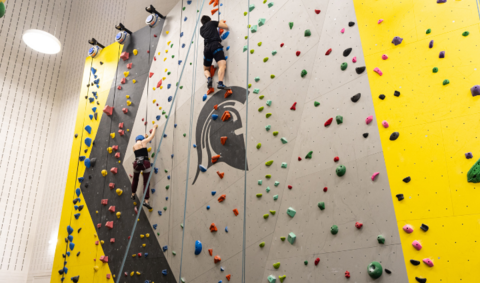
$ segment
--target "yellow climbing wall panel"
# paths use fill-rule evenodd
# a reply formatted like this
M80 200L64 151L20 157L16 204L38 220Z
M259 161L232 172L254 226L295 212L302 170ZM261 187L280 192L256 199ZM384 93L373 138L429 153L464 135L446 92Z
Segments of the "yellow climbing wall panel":
M94 140L99 126L105 104L114 81L122 47L117 42L105 48L95 59L87 57L85 61L85 66L81 88L75 128L75 134L79 134L73 141L68 173L57 242L51 280L52 283L61 282L61 277L58 272L63 266L64 260L62 256L66 251L67 246L64 240L68 235L66 226L70 225L74 230L73 234L75 247L67 261L68 274L65 275L65 282L71 282L70 278L80 274L80 282L113 282L113 273L110 280L106 280L106 274L112 273L107 265L98 260L104 254L101 244L95 245L96 240L101 241L96 235L96 226L93 222L82 194L79 196L84 207L78 220L72 215L76 213L73 206L73 199L77 198L74 190L81 186L77 178L84 175L85 167L83 163L79 163L79 156L89 157L92 148L85 154L84 150L88 148L83 141L87 136ZM93 80L90 69L92 66L97 69L97 75L100 80L100 89L95 86L87 88L87 84ZM93 97L92 91L97 91L99 105L90 102L85 96ZM88 115L93 113L91 107L97 107L98 120L90 120ZM83 128L88 124L93 128L90 135ZM103 239L105 244L109 244L109 239ZM93 266L98 266L99 270L95 272ZM79 228L82 228L81 233L77 232ZM80 252L80 257L75 255Z
M429 282L478 282L477 268L480 263L480 185L467 182L467 172L480 156L480 97L471 97L470 88L480 82L480 24L476 0L450 0L440 5L434 0L354 0L355 9L371 88L377 124L379 128L390 185L409 281L416 282L415 277L427 278ZM431 258L436 266L431 268L422 263L417 266L410 264L410 258L421 261L425 258ZM415 230L409 235L401 229L406 224L411 224ZM390 43L396 35L404 39L398 47ZM411 243L417 239L423 247L420 252L413 248ZM395 141L388 140L393 131L400 132L400 137ZM424 233L420 228L422 222L431 228ZM465 159L466 152L473 152L474 159ZM406 198L399 202L395 195L402 193ZM381 125L384 119L391 125L386 129ZM372 70L377 67L384 73L380 76ZM407 184L401 180L408 176L413 180ZM439 58L440 51L446 51L444 60ZM393 96L395 89L402 94L398 97ZM430 49L428 43L434 39L434 46ZM377 98L381 93L387 97L383 100ZM436 74L432 70L435 66L440 70ZM461 36L464 31L470 32L468 36ZM451 83L443 85L445 78ZM426 34L426 29L431 29L431 34ZM382 59L383 54L388 56L387 60ZM380 18L384 20L381 24L377 23Z

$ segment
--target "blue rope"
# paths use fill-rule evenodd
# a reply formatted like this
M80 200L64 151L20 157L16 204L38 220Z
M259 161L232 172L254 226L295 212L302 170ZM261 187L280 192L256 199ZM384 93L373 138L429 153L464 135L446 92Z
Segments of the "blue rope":
M158 157L158 153L160 152L160 147L163 141L166 129L171 116L171 112L174 104L183 75L185 68L186 64L186 60L185 60L179 80L177 84L175 93L169 111L168 117L165 124L161 137L160 142L155 153L154 163L150 167L154 167L155 164ZM125 263L127 255L133 239L134 232L135 232L139 217L142 210L141 208L137 214L130 237L122 262L117 278L117 283L120 283L122 276L121 276ZM144 188L148 188L153 174L150 174L147 182ZM140 204L143 204L147 190L145 190L142 197ZM191 49L192 44L190 44L185 59L188 58L189 53ZM195 29L196 31L200 18L200 14L196 22ZM205 0L203 0L202 6L200 10L202 10L205 2ZM193 34L192 36L191 42L194 36Z
M191 151L191 145L192 135L193 121L195 101L196 74L196 70L198 62L198 44L199 38L197 34L197 26L194 30L194 41L195 43L193 59L192 85L190 105L190 119L189 130L188 153L187 165L186 180L185 197L184 208L183 223L182 236L181 255L180 262L179 275L178 279L181 283L182 279L183 256L184 246L184 238L186 226L186 213L188 192L189 180L189 174ZM198 11L198 2L197 0L196 7Z

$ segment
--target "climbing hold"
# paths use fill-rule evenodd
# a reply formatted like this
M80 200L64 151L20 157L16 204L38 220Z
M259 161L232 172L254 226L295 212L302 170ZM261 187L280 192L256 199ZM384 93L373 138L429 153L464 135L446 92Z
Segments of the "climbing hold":
M346 171L346 167L344 165L340 165L336 168L336 172L337 176L341 177L341 176L345 175Z
M352 58L352 62L355 63L357 62L357 60L356 56Z
M273 7L274 3L273 2L269 2L271 3L268 3L268 7L270 8Z
M357 229L361 229L363 227L363 223L359 222L357 222L356 221L355 226Z
M415 239L412 243L412 245L415 249L420 250L422 249L422 245L416 240Z
M392 272L390 270L385 268L385 271L387 274L391 274Z
M277 51L275 50L272 51L272 56L276 55L277 53Z
M269 165L273 164L274 161L272 160L268 161L264 164L267 166L271 166Z
M320 209L320 210L324 210L325 208L325 203L324 202L320 202L317 204Z
M129 53L127 52L122 52L120 58L124 61L128 60L129 58Z
M345 28L342 28L341 31L342 35L345 31Z
M256 194L256 196L257 198L261 198L262 197L262 193L260 193Z
M218 199L218 202L222 202L226 199L226 195L225 194L221 195Z
M446 78L443 82L443 85L446 85L450 83L451 82L447 79Z
M331 47L330 50L329 48L325 54L327 57L330 53L331 55L332 50Z
M333 118L329 118L324 124L325 127L328 127L330 124L331 126L331 124L333 120Z
M264 109L264 108L262 105L258 110L258 112L262 112Z
M347 69L348 65L345 61L344 63L341 64L341 70L343 71Z
M261 147L261 143L258 143L256 147L258 149L262 148Z
M317 107L321 104L319 102L315 101L314 104L315 107Z
M294 209L291 207L290 206L287 210L287 214L291 217L293 218L294 217L296 213L295 209Z
M426 258L422 260L427 266L432 267L434 266L434 264L432 260L428 258Z
M379 19L377 23L378 24L382 23L384 20L383 19Z
M336 235L338 232L338 226L336 225L332 225L330 230L331 234Z
M267 118L271 117L272 113L266 113L266 118Z
M287 139L284 137L283 137L280 139L283 144L284 144L288 143Z
M388 59L388 57L385 53L384 55L383 53L382 58L384 60Z
M431 29L430 28L426 30L426 34L430 34L431 33Z
M276 277L272 275L269 275L267 278L267 279L269 282L270 283L276 283Z
M390 137L390 140L393 141L397 139L398 139L399 135L399 133L397 132L393 132Z
M308 28L307 30L305 30L304 36L307 37L311 36L311 32Z
M415 260L411 259L410 262L412 265L417 266L420 264L420 261Z
M427 225L423 224L422 224L420 228L425 232L427 232L429 228Z
M294 244L296 239L296 235L292 232L291 231L288 235L287 239L289 243L293 245Z
M265 246L265 242L261 242L259 245L259 247L263 248ZM274 265L275 265L275 264L274 263Z
M382 125L384 128L388 128L389 126L388 122L386 121L382 121Z
M397 36L393 38L392 42L395 46L401 44L403 40L404 39Z
M106 170L102 170L101 172L102 176L106 177L105 176L107 175L107 171Z
M352 50L352 48L348 48L344 50L343 55L345 57L349 56Z
M441 51L439 54L439 58L445 58L445 51Z
M254 33L256 33L258 28L258 26L257 25L253 25L251 28L251 32Z
M264 18L260 18L258 21L258 26L263 26L265 23L266 19Z
M404 199L404 195L402 194L397 194L396 196L399 202L400 201Z
M269 215L270 214L264 214L263 217L264 219L268 219Z
M343 117L339 115L338 116L337 114L336 119L337 124L342 124L343 122Z
M302 78L306 76L307 75L307 71L306 70L302 70L301 72L301 76Z
M414 231L413 227L409 224L405 224L407 225L404 225L402 229L407 233L412 233Z
M382 235L378 235L377 238L378 243L380 244L384 244L385 242L385 237Z
M358 102L361 96L361 93L359 93L351 97L351 101L355 103Z
M294 25L294 23L293 22L289 22L289 26L291 30L292 29Z
M263 60L263 62L267 62L269 58L267 57L266 56Z
M296 110L296 106L297 102L293 102L295 103L291 106L290 110Z
M270 79L274 79L275 77L276 76L272 74L270 77L272 78Z
M368 273L371 278L375 279L379 278L382 274L383 273L383 269L380 263L376 261L374 261L369 264L367 269Z
M360 75L361 74L366 70L366 67L364 66L362 67L358 67L355 69L356 73Z
M374 172L376 173L373 173L372 177L371 175L371 180L374 181L379 174L379 172Z

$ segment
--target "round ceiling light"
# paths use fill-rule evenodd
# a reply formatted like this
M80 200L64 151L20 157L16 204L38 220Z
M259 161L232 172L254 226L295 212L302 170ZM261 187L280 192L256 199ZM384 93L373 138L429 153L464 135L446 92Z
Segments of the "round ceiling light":
M61 51L61 43L56 37L51 34L41 30L34 29L30 29L25 31L22 38L25 43L31 48L39 52L47 54L56 54Z

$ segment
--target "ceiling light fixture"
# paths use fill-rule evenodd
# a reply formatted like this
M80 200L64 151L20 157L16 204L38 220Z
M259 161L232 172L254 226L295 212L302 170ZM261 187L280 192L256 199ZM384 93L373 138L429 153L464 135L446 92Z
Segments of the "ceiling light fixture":
M25 43L31 48L39 52L47 54L58 54L61 50L61 44L59 40L53 35L47 32L41 30L33 29L29 29L24 32L22 38Z

